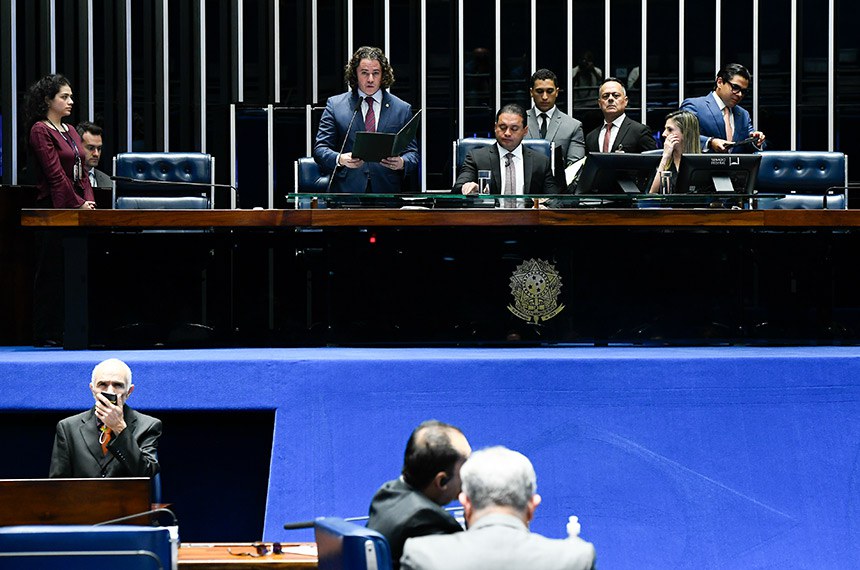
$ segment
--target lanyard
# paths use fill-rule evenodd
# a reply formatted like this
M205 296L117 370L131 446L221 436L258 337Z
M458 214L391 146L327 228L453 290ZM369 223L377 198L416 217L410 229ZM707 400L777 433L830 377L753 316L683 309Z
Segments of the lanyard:
M71 135L67 136L62 130L49 119L46 119L51 126L55 128L72 149L75 156L75 162L73 169L72 181L75 183L79 182L83 173L83 169L78 148L73 138Z

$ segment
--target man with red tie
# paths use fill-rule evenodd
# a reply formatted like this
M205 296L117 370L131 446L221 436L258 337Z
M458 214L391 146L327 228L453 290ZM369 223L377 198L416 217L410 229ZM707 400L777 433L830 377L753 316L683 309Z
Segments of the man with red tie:
M601 127L590 132L586 137L586 153L601 152L615 152L638 153L658 148L649 128L645 125L628 118L625 113L628 102L625 86L616 78L610 77L603 81L599 89L598 104L604 116L604 123Z
M160 471L156 453L158 442L162 429L162 424L160 420L133 410L126 403L134 389L130 368L119 359L108 359L98 364L93 370L89 386L96 404L89 410L62 420L57 425L49 476L53 478L137 477L152 477Z
M321 119L313 151L314 158L322 171L333 176L330 191L336 193L401 193L405 176L417 174L419 159L416 142L414 138L401 155L388 157L379 162L366 162L351 155L357 131L398 133L413 116L410 105L387 91L394 82L393 70L381 48L363 46L355 52L345 69L345 78L350 90L346 93L330 97Z
M679 109L694 113L698 116L703 153L709 151L723 153L727 152L748 153L761 150L766 136L760 131L754 130L749 113L738 105L748 92L751 75L745 67L739 64L731 63L719 70L716 77L713 91L706 96L685 99Z

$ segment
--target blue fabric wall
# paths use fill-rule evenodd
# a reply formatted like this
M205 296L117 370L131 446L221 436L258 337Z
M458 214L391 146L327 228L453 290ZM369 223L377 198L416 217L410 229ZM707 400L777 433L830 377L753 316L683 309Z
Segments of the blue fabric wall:
M272 459L264 535L267 540L309 540L311 535L281 530L282 523L325 515L365 515L370 497L381 483L398 475L407 434L422 420L433 417L461 426L475 448L501 443L528 455L535 465L543 501L532 529L553 537L563 536L568 514L580 516L583 537L595 543L601 568L860 568L860 381L860 349L852 347L774 348L725 348L614 348L441 350L315 349L125 352L0 351L0 410L85 408L92 403L86 385L93 364L111 355L130 363L137 388L130 403L139 409L276 409Z

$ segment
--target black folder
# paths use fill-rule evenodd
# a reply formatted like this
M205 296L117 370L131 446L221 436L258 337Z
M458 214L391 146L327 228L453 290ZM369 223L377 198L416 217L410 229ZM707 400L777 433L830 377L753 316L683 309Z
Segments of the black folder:
M416 136L420 121L421 110L418 110L404 127L397 134L389 133L358 131L356 136L352 151L352 157L361 159L367 162L379 162L385 158L399 155L404 152L410 143Z

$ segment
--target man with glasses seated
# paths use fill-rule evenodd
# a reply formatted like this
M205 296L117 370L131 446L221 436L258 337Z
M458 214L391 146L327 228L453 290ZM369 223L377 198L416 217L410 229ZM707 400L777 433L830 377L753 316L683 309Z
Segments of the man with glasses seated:
M702 97L690 98L683 101L680 110L688 111L697 115L700 127L702 150L721 153L731 152L740 153L749 153L762 150L765 137L764 133L753 128L749 112L739 106L739 102L748 94L751 75L745 67L736 63L729 63L719 70L716 77L713 92Z
M612 152L639 153L657 148L656 143L649 128L645 125L628 118L625 113L628 102L625 86L617 78L609 77L601 84L598 94L598 104L604 116L604 123L601 127L590 132L586 137L586 153L602 152Z

